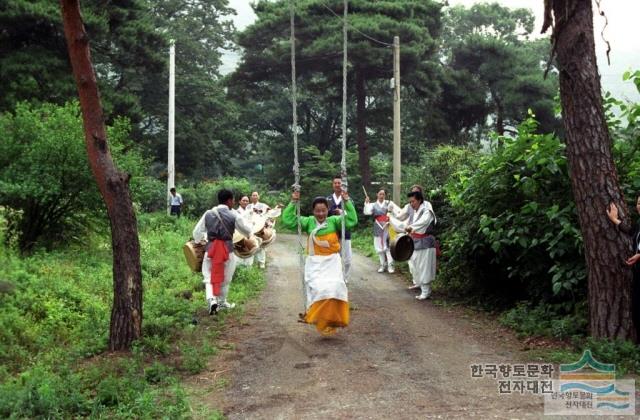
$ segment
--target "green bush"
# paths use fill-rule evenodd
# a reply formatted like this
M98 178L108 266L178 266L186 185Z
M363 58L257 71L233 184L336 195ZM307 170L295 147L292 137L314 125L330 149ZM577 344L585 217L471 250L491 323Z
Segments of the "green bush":
M567 339L582 336L584 335L588 324L586 305L582 304L578 305L566 304L541 304L534 306L527 302L521 302L513 308L506 311L501 315L500 320L502 324L511 328L520 336L538 336L551 337L559 339Z
M207 210L218 204L217 195L218 191L223 188L229 189L234 192L236 203L240 199L242 195L250 195L252 191L258 191L260 194L260 201L272 205L276 204L266 191L266 187L258 184L252 183L246 179L234 178L225 178L215 181L205 181L197 183L191 186L185 186L179 190L184 200L184 213L189 216L195 217L199 217Z
M619 177L620 185L630 208L635 208L636 199L640 194L640 103L617 100L606 92L604 102L608 123L613 141L613 153ZM627 81L632 81L640 94L640 70L633 72L625 72L623 79Z
M132 198L139 211L148 213L166 210L167 202L166 183L149 176L138 176L131 179L130 184Z
M452 208L454 221L443 239L449 259L443 268L445 278L464 277L457 282L467 289L467 293L489 294L501 298L503 303L508 304L514 299L526 299L535 302L566 299L576 302L585 297L585 271L581 249L582 241L572 196L563 144L555 136L536 134L537 122L531 116L519 126L516 138L502 137L496 139L497 149L479 159L476 170L460 174L457 180L448 184L446 190Z
M96 216L105 209L93 177L89 168L80 113L77 103L71 102L63 106L48 104L33 106L26 103L19 103L14 112L0 114L0 131L2 138L0 145L0 206L5 206L4 213L8 223L8 240L14 240L22 251L31 251L39 241L49 246L57 242L77 238L86 233L88 227L106 218ZM137 150L128 140L130 125L126 119L116 119L112 126L106 128L112 153L119 167L135 176L140 175L145 169L146 163Z
M640 372L640 349L637 344L630 341L599 339L588 337L579 349L590 349L595 359L605 363L611 363L616 365L616 373L618 377L628 372Z

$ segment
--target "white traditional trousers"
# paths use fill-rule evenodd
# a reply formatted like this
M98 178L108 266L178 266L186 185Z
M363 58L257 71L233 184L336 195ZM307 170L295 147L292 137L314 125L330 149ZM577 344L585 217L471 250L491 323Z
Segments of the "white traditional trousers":
M414 251L409 261L409 268L412 275L413 284L421 287L423 295L429 295L431 291L430 284L435 278L436 272L436 248L428 248L426 249L414 250Z
M224 269L224 281L221 287L221 292L219 296L214 296L213 291L213 286L211 283L211 259L205 255L202 266L203 282L205 285L205 296L207 300L214 298L221 303L226 301L228 292L235 270L237 261L234 252L229 252L229 259L225 262Z

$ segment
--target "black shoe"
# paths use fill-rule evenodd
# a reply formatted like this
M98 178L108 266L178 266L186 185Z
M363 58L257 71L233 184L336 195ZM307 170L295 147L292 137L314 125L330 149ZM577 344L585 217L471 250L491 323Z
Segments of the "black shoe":
M214 300L213 299L209 301L209 304L208 309L209 315L213 315L217 313L218 305L218 303Z

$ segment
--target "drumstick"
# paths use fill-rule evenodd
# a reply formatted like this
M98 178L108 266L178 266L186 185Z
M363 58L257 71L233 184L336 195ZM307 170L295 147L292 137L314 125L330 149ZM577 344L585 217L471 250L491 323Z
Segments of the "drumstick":
M364 186L365 185L362 185L363 193L364 191L365 198L369 199L369 197Z

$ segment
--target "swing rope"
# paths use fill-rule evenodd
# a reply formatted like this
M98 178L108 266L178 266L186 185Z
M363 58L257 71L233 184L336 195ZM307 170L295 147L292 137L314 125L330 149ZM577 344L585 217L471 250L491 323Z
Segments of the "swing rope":
M346 116L347 112L347 37L348 33L347 30L348 4L348 0L343 0L344 7L343 18L343 63L342 104L342 146L341 169L341 174L342 188L348 191L347 171L346 160L346 132L347 120ZM345 260L345 209L346 211L344 200L341 200L342 208L341 241L341 254L343 266L343 277L346 283L345 268L344 262Z
M297 110L297 96L296 73L296 64L295 55L296 51L295 44L295 0L290 0L290 33L291 55L291 70L292 86L291 91L292 113L292 129L294 148L294 163L293 168L295 181L293 187L295 191L300 192L300 178L298 148L298 133ZM297 235L299 249L298 249L300 272L302 287L304 312L306 313L306 303L307 299L304 278L304 246L302 242L302 237L300 217L300 199L296 203Z
M290 0L290 33L291 55L291 91L292 113L292 129L294 148L294 163L293 168L295 181L293 187L295 191L300 191L300 174L298 150L297 94L296 75L295 20L295 0ZM343 189L347 190L348 185L347 178L346 152L347 120L347 46L348 24L347 20L348 14L348 0L343 0L344 5L343 22L343 59L342 110L342 146L341 169L341 178ZM306 302L307 298L304 280L304 246L302 242L302 232L300 220L300 199L296 203L297 230L299 250L299 259L303 296L304 300L303 305L306 313ZM344 264L345 234L345 204L341 201L342 212L341 217L342 221L341 228L341 246L343 277L345 268Z

